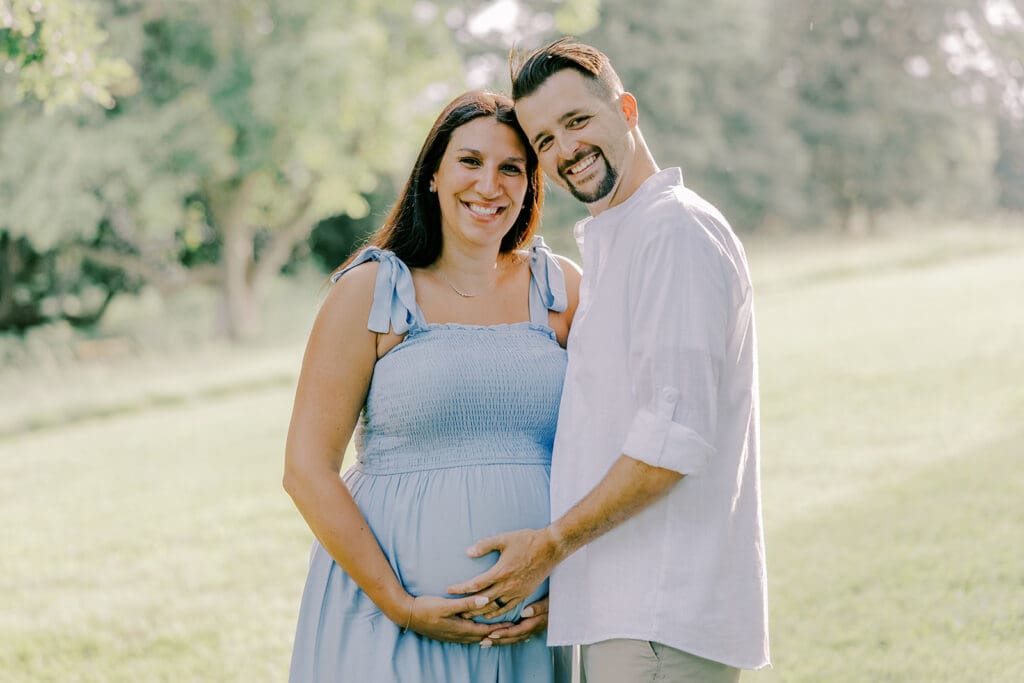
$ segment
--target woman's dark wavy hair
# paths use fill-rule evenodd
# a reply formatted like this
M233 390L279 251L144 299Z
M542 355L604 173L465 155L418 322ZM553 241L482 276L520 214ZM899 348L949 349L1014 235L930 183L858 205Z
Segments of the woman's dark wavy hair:
M506 254L529 243L539 223L543 199L543 179L537 158L515 116L512 99L504 95L482 91L470 91L456 98L442 111L428 134L405 186L382 226L368 238L365 246L375 246L392 251L410 267L424 267L433 264L440 255L442 246L441 213L437 194L429 191L430 182L456 129L478 118L490 117L514 130L526 153L527 189L519 216L501 242L500 251ZM354 260L355 253L345 263Z

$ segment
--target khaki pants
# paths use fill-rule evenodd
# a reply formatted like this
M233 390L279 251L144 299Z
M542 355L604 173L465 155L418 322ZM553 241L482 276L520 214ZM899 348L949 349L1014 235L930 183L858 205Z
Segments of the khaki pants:
M581 683L734 683L739 681L740 670L714 661L702 658L662 644L641 640L614 639L582 646L582 660Z

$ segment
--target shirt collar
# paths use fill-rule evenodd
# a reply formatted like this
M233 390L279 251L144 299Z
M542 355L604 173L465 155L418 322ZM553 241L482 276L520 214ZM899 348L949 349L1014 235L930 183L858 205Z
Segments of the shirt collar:
M644 181L631 196L621 203L604 211L597 216L589 216L580 220L575 224L573 233L582 256L583 246L585 232L595 226L616 222L636 207L646 204L650 197L667 189L684 185L680 167L670 167L662 170L654 174Z

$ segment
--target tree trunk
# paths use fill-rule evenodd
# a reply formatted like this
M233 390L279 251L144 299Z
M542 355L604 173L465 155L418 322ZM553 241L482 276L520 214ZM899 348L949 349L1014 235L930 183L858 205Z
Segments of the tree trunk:
M6 231L0 231L0 330L4 329L9 318L15 306L14 292L15 274L17 267L17 256L14 243Z
M254 190L254 178L250 176L240 181L208 186L206 192L212 214L222 236L219 284L220 301L217 324L218 331L233 342L243 342L252 338L259 330L259 311L255 294L251 287L251 273L254 250L254 228L247 219L250 200Z
M220 327L223 333L233 342L242 342L252 339L259 330L260 325L258 304L255 290L250 285L250 269L253 258L253 233L251 228L243 224L223 225L221 309Z
M852 222L853 215L852 208L847 202L840 202L836 208L838 214L841 232L845 235L849 235L853 233Z
M114 289L107 289L107 292L102 303L93 311L80 315L72 315L64 313L62 317L73 326L78 327L87 327L95 325L103 316L118 292Z
M262 291L287 262L295 244L308 237L313 228L312 192L308 192L296 202L289 216L273 230L273 237L257 263L254 254L254 228L244 221L249 186L243 183L223 224L223 252L222 256L224 331L232 341L243 342L255 336L260 330L259 305Z
M26 303L19 303L15 297L14 290L20 274L23 278L25 265L19 252L19 242L6 231L0 231L0 332L11 330L22 331L46 321L45 317L40 313L38 301L32 300Z
M866 208L866 231L868 235L873 235L877 233L878 219L876 210L870 207Z
M261 252L259 262L255 261L254 244L256 228L249 219L249 212L256 185L256 177L250 176L239 183L208 187L206 192L216 222L222 234L221 275L221 313L219 323L220 329L232 342L242 342L252 339L260 330L260 294L287 262L296 243L308 237L312 230L314 220L312 184L297 200L280 224L271 227L272 240Z

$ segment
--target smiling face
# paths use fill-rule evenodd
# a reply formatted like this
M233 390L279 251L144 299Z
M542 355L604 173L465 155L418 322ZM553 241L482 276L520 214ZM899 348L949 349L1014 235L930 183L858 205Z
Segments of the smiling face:
M630 116L635 116L635 100L628 94L621 95L617 101L610 101L580 73L573 69L563 69L550 77L531 94L518 100L515 106L517 117L538 155L543 170L580 201L592 205L605 201L613 201L614 191L629 167L634 147L630 132L633 128Z
M432 180L432 188L437 194L441 212L441 225L444 242L450 244L452 240L478 246L498 245L515 222L522 208L528 185L526 151L517 134L512 128L489 117L479 117L454 130Z

